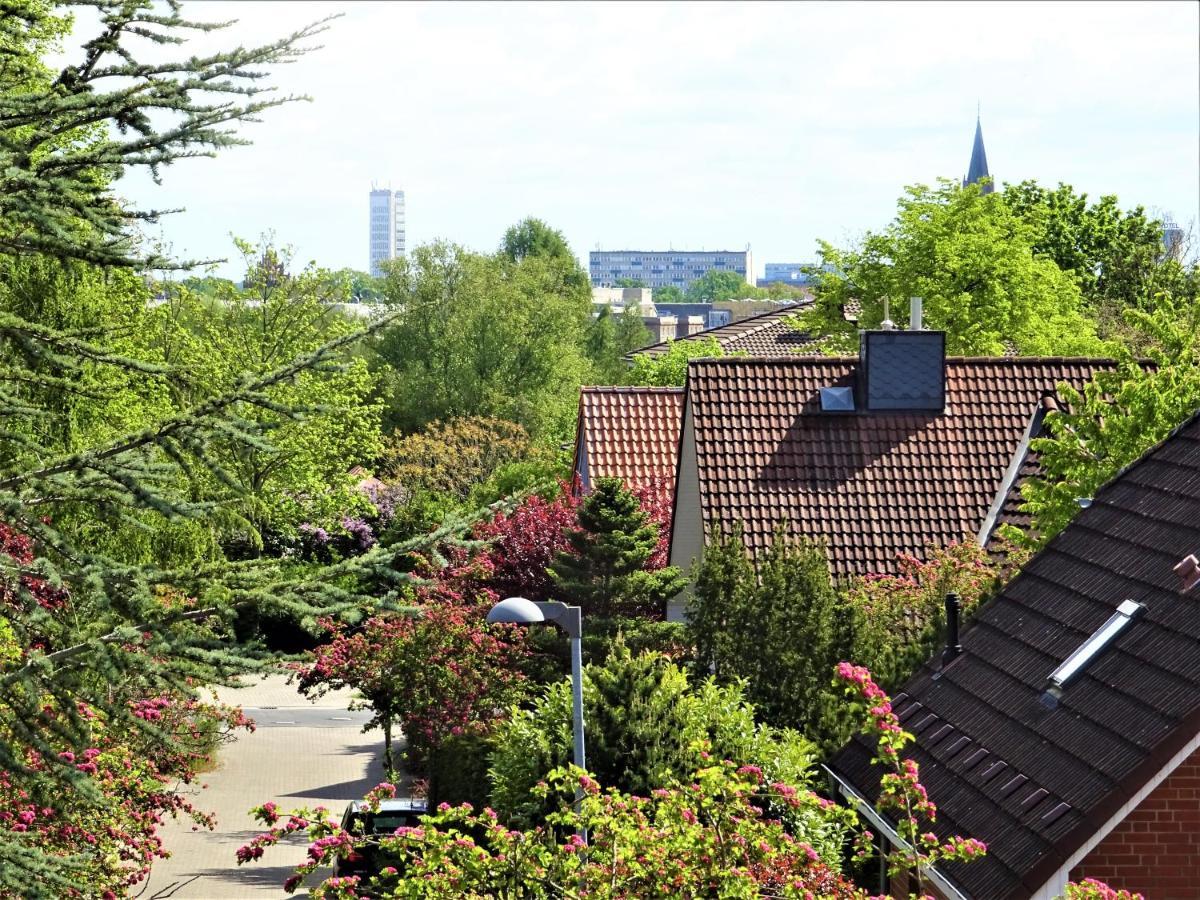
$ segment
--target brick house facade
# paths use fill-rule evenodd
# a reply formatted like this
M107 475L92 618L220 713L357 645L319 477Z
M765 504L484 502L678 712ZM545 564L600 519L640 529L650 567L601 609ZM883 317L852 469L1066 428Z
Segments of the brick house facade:
M1087 877L1099 879L1114 888L1140 892L1150 900L1192 900L1200 894L1200 751L1196 751L1156 788L1071 871L1071 879L1077 881Z

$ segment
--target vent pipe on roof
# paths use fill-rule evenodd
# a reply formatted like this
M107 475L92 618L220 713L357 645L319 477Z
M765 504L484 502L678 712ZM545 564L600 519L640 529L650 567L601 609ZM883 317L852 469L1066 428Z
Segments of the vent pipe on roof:
M909 329L913 331L922 331L922 323L923 301L921 297L912 297L910 300L910 322Z
M946 638L946 645L941 658L941 664L943 668L960 655L963 649L960 640L960 622L961 602L959 596L952 592L946 595L945 600L946 624L947 629Z
M880 326L882 330L889 331L895 330L895 324L890 318L890 303L889 298L885 297L884 300L884 318Z

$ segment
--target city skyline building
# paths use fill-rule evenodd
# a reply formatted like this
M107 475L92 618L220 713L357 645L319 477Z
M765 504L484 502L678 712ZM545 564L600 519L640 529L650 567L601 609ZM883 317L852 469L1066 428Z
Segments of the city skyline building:
M809 286L814 278L803 271L804 267L816 266L816 263L766 263L761 286L774 283L781 283L799 287Z
M404 257L406 248L405 194L404 190L379 189L373 184L370 192L369 211L369 272L374 277L380 277L383 273L381 264L386 261Z
M745 251L693 251L671 250L643 251L637 250L591 251L589 255L589 273L593 287L609 287L624 279L637 281L646 287L655 288L672 286L684 291L696 280L710 271L725 271L734 272L750 285L755 284L752 253L748 245Z

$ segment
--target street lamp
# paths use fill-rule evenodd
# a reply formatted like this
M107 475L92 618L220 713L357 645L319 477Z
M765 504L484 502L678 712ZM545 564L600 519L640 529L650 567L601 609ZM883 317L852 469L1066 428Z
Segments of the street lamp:
M486 622L525 625L546 623L557 624L564 630L570 640L573 706L574 764L580 769L586 770L584 737L581 643L582 628L580 607L567 605L558 601L534 602L522 597L510 597L499 602L488 613ZM582 785L576 788L576 801L581 801L583 793Z

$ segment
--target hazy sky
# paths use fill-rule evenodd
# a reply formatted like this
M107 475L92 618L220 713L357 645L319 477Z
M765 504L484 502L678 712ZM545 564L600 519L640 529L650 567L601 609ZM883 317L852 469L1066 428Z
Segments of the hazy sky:
M812 259L818 237L840 242L888 222L904 185L964 175L979 101L991 172L1001 181L1067 182L1094 195L1109 193L1191 224L1200 214L1200 3L1084 3L573 3L207 2L185 4L192 17L241 20L220 36L187 48L265 41L331 12L344 13L320 39L325 47L274 74L281 91L311 94L314 100L266 112L263 123L242 128L255 145L168 168L161 188L141 176L126 178L119 190L144 207L185 206L187 211L163 220L162 235L179 255L230 256L229 232L252 238L267 230L323 266L367 268L367 193L373 180L407 191L409 246L442 237L482 250L494 249L507 225L532 214L563 230L581 260L593 248L753 248L756 263Z

